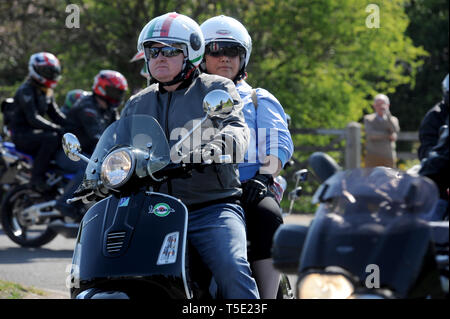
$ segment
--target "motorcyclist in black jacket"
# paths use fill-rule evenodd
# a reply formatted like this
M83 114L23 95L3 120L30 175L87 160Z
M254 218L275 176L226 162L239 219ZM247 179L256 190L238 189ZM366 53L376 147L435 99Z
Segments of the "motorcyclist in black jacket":
M420 160L422 160L427 157L429 152L438 142L440 131L439 133L440 128L444 125L446 120L449 116L449 76L448 73L442 83L443 99L429 110L426 114L421 123L419 130L419 134L420 146L418 150L418 156Z
M101 70L94 78L93 90L92 94L86 94L73 105L67 112L67 124L65 127L66 131L75 134L78 138L84 153L89 155L93 152L98 141L104 130L112 123L118 119L117 107L122 103L125 92L129 86L125 78L120 72L109 70ZM58 199L55 207L64 215L76 219L80 217L75 207L65 202L71 197L82 181L86 165L83 161L75 162L70 161L62 152L58 152L57 159L61 166L65 166L66 170L71 170L75 174L71 181L66 187L63 195Z
M88 95L88 92L81 89L75 89L68 92L65 99L64 104L61 108L62 112L67 115L67 114L71 108L75 105L78 100L87 95Z
M98 140L105 128L118 119L118 115L117 108L123 100L125 92L128 87L127 81L123 75L116 71L108 70L102 70L95 76L91 94L83 97L71 108L67 114L67 120L66 131L73 133L78 137L84 152L91 154L96 146Z
M45 174L48 168L50 161L60 146L61 137L65 123L65 116L59 109L54 100L53 90L60 78L61 68L59 60L53 54L46 52L40 52L32 55L29 61L29 74L26 80L19 88L14 96L15 106L10 125L12 140L15 144L17 149L34 156L34 162L32 172L31 183L37 190L44 191L50 187L46 184ZM48 116L51 120L47 120L44 116Z
M448 192L450 185L448 177L449 173L449 134L448 130L449 120L449 76L448 73L442 84L443 92L443 100L432 108L428 112L422 121L419 131L419 136L421 144L419 150L419 157L421 160L421 167L419 174L429 177L435 182L439 189L440 194L440 198L434 209L428 214L424 218L428 220L443 220L449 213L449 194Z

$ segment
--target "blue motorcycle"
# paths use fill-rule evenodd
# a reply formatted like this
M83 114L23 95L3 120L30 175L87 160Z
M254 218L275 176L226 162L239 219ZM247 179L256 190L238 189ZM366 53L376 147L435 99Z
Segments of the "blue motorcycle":
M46 174L46 181L50 188L48 192L40 192L32 188L29 183L33 164L33 157L17 150L13 142L4 141L0 136L0 184L2 196L1 215L1 224L6 235L17 244L26 247L39 247L46 244L52 240L59 234L69 238L75 238L78 230L78 224L61 215L60 211L53 209L57 198L63 194L65 185L73 178L73 174L68 174L56 165L55 160L51 164L50 170ZM85 210L84 206L80 206L81 213Z

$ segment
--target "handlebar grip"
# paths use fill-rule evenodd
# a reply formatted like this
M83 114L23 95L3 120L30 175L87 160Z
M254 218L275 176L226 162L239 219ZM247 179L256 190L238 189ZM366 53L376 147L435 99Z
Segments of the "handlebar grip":
M68 204L71 204L78 201L82 199L82 197L74 197L76 198L71 198L66 200L67 205Z

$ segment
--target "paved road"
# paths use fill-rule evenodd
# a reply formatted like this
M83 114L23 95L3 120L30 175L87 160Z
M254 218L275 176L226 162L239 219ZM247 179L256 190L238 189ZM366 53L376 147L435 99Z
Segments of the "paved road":
M38 249L32 248L24 248L17 245L13 242L0 229L0 279L19 283L25 285L56 292L64 295L69 296L68 290L65 286L66 275L66 267L71 264L73 250L75 243L75 239L67 239L61 236L57 236L52 242Z
M0 279L19 283L27 286L31 286L42 289L52 291L62 296L69 297L69 292L65 285L67 275L66 271L66 267L71 264L72 255L75 244L75 239L67 239L61 236L57 236L52 242L38 249L32 248L23 248L17 245L8 238L0 228ZM311 220L311 216L305 215L292 215L285 218L285 223L308 224ZM295 276L290 276L291 283L295 284L296 280Z

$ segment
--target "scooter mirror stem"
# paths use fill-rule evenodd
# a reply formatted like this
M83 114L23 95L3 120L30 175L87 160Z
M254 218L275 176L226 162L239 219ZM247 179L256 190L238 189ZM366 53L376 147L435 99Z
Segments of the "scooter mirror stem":
M70 160L75 161L79 161L80 159L88 163L90 162L90 159L85 156L81 153L81 145L78 139L74 134L70 133L66 133L63 135L62 142L63 150Z
M206 116L199 122L183 137L174 145L175 149L176 152L180 152L180 150L181 146L193 133L196 130L208 119L208 115L204 115ZM180 153L178 154L181 155Z

